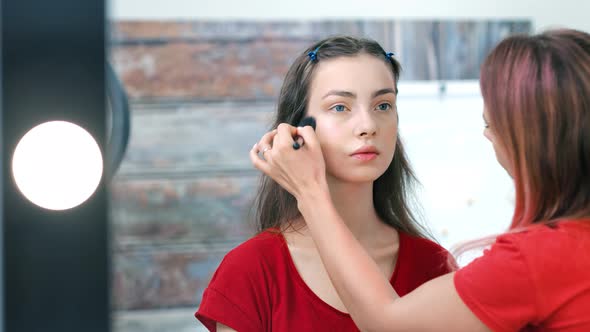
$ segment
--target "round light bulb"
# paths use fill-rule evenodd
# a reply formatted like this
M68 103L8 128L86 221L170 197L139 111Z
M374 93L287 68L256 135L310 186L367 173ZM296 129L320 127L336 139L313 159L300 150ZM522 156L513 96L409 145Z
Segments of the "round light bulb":
M103 171L103 161L100 149L93 137L84 129L72 123L63 121L52 121L38 125L25 134L16 146L12 161L12 168L13 176L17 186L23 195L33 203L44 208L54 210L63 210L72 208L81 204L93 194L100 182Z

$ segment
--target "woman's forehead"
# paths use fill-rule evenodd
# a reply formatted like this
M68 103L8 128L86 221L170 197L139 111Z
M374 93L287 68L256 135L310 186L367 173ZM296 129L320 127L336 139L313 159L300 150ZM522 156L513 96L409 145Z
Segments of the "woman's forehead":
M332 90L354 92L380 90L389 87L394 87L395 83L393 73L391 69L384 60L372 55L362 54L363 55L340 57L328 59L323 59L321 63L318 63L311 80L311 92L323 95Z

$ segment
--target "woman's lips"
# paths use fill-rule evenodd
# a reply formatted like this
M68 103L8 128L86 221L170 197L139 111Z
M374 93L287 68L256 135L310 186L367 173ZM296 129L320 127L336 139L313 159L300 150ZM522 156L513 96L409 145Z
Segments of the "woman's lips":
M378 152L375 146L370 145L366 145L361 147L351 154L351 156L359 160L365 161L369 161L375 159L379 153Z
M352 155L352 157L363 161L368 161L372 160L376 158L378 154L374 152L365 152L361 153L356 153Z

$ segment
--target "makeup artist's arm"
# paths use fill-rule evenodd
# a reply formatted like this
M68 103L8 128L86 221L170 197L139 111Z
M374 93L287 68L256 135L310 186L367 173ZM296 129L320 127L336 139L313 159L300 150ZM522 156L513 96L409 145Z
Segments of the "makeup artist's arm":
M330 197L325 175L325 165L319 144L311 127L297 128L282 124L277 130L264 135L260 142L249 153L254 166L276 181L296 198L301 212L311 233L330 278L339 295L360 330L368 331L489 331L465 305L459 297L454 287L452 274L440 277L425 284L402 298L397 295L376 264L346 226L337 212ZM293 138L298 133L305 141L305 147L296 151L292 149ZM257 156L259 151L272 144L272 149L264 152L264 161Z

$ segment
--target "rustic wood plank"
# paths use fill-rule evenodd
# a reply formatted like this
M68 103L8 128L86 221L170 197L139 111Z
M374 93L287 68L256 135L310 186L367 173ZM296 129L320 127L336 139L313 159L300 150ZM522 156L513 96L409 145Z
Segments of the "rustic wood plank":
M209 173L213 171L235 170L247 172L254 172L248 154L252 146L269 129L274 113L274 105L270 103L224 103L206 104L183 104L164 106L132 107L132 124L130 142L124 159L117 174L118 178L150 176L150 174L189 174L201 172Z
M111 184L111 216L115 248L124 248L132 246L152 246L175 243L209 244L213 243L243 240L254 232L254 225L251 221L252 202L258 183L258 174L244 176L220 177L185 179L157 179L118 181Z
M166 247L118 252L114 257L112 287L113 305L115 310L128 310L183 307L192 306L196 309L200 301L203 292L224 255L232 247L222 247L218 249L193 248L189 247L182 249L171 247Z
M219 100L253 99L258 98L275 99L283 79L294 58L313 42L332 35L343 34L372 38L380 42L386 50L395 52L404 69L402 79L415 80L478 79L479 66L487 53L498 41L510 34L530 31L532 25L527 21L442 21L382 20L368 21L340 20L342 21L252 22L120 22L114 24L111 39L111 53L116 70L121 77L131 98L201 98Z

